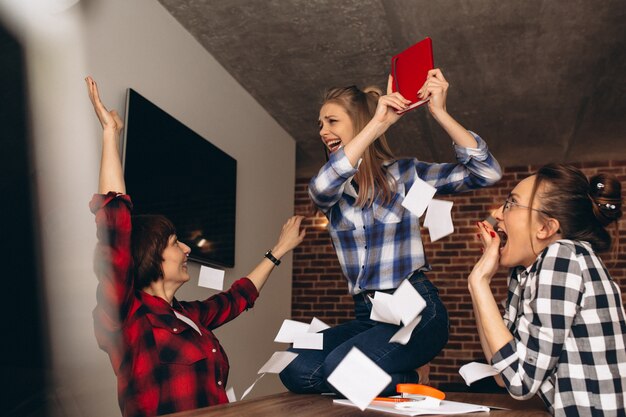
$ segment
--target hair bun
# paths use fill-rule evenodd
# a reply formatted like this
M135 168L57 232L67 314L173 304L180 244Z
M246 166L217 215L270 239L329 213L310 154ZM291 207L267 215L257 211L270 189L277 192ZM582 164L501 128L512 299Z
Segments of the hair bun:
M383 94L383 92L378 86L372 85L365 87L363 90L364 93L378 96L382 96Z
M621 183L614 175L608 174L597 174L590 179L590 187L589 192L593 205L593 210L596 217L601 224L605 226L620 219L622 215L622 204Z

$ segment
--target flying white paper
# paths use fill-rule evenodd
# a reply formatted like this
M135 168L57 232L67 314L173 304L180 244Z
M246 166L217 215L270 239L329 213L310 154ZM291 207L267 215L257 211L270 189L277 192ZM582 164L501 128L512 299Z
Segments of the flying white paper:
M323 350L323 333L307 333L309 332L297 335L294 337L293 348L302 349L308 349Z
M291 320L285 319L278 333L274 340L275 342L284 343L293 343L295 337L303 333L307 333L310 326L309 324Z
M459 370L459 373L465 381L468 386L474 382L481 379L499 374L499 372L490 365L476 362L472 362L462 366Z
M274 352L272 356L261 368L258 372L258 374L265 373L274 373L278 374L295 359L298 355L297 353L285 351L280 351L278 352Z
M394 299L392 294L385 293L376 291L373 298L368 296L372 304L372 310L369 318L375 321L399 325L401 322L400 312L394 307L393 303Z
M235 391L234 393L234 388L231 387L226 390L226 394L230 404L231 403L238 401L236 399Z
M410 281L405 279L396 290L393 294L393 305L395 309L399 314L403 323L405 326L412 322L421 312L426 307L426 303L417 290L413 286Z
M379 367L370 359L357 348L352 349L329 376L326 380L360 409L364 411L371 402L391 381L391 377Z
M330 328L330 326L325 323L317 318L315 317L314 317L311 322L308 331L310 333L316 333L323 330Z
M241 400L243 400L251 391L255 385L265 374L264 373L257 377L257 378L244 392L241 397Z
M398 288L391 294L376 291L373 299L370 297L372 304L372 310L370 316L371 320L398 325L402 322L406 325L412 323L426 306L426 302L408 280L404 280Z
M431 201L432 198L436 192L436 188L421 180L418 177L404 198L402 205L418 217L421 217Z
M389 343L393 343L393 342L401 344L406 345L410 339L412 332L421 320L422 316L418 316L410 323L400 328L392 337L389 341Z
M223 290L223 285L225 272L222 270L212 268L202 265L200 268L199 280L198 285L204 287L214 289L221 291Z
M454 227L451 215L451 209L454 202L441 200L433 199L430 202L423 224L424 226L428 228L431 241L433 242L454 232Z

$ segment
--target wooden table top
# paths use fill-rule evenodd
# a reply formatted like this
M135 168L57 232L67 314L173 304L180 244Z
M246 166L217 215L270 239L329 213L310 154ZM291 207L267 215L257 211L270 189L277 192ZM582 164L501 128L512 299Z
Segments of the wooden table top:
M343 405L333 404L334 397L322 395L303 395L286 392L263 397L216 406L170 414L169 417L211 417L215 416L226 417L244 416L249 417L350 417L380 417L394 415L386 412L367 410L362 412L357 408ZM469 416L478 417L482 416L497 417L550 417L541 400L537 397L527 401L518 401L505 394L461 393L447 393L446 399L453 401L464 402L489 406L508 408L508 410L493 410L489 413L458 414L458 416Z

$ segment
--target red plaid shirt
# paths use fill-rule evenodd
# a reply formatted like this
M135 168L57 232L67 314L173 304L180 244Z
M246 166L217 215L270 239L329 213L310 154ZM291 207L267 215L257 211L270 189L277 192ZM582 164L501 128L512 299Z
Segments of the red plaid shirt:
M236 281L229 290L202 301L180 302L174 299L172 307L163 299L133 288L130 247L132 203L129 196L111 193L105 195L94 195L89 206L96 217L98 242L95 257L95 269L99 282L97 293L97 305L93 312L95 333L100 348L108 353L118 381L118 400L123 415L127 417L160 415L228 402L225 390L229 368L227 356L211 330L231 320L253 305L259 293L253 283L246 277ZM202 334L175 316L174 309L195 322Z

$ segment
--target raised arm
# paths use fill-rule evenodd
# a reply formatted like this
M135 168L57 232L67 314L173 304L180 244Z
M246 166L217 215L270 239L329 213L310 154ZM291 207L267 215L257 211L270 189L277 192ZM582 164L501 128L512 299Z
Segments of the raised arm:
M279 260L287 253L301 243L306 234L305 229L300 229L301 223L304 218L303 216L293 216L284 224L277 242L271 250L273 256ZM261 290L275 266L273 262L265 257L247 276L254 284L258 291Z
M389 127L398 121L402 114L396 113L405 109L411 101L406 99L398 92L393 93L391 88L392 84L392 76L388 77L387 95L383 96L379 98L376 110L374 115L370 121L350 142L345 145L344 150L349 162L355 167L369 145L386 132Z
M103 128L103 138L98 193L105 194L111 191L124 194L126 191L119 149L119 142L120 134L123 128L123 122L115 110L108 111L101 101L99 95L97 84L89 75L85 80L87 85L89 96L94 108L96 114Z
M430 98L428 105L429 111L436 120L454 141L456 145L467 148L476 148L478 145L473 136L447 112L446 105L447 92L449 85L440 69L434 69L429 71L426 82L423 87L419 90L418 95L421 99Z

